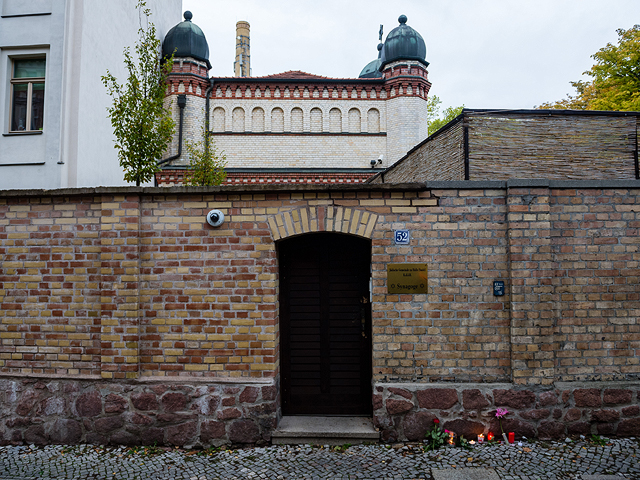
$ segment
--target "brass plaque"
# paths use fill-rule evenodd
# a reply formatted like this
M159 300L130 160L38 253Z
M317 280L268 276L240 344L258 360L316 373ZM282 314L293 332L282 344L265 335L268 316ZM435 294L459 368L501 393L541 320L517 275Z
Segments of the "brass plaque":
M400 263L398 264L387 264L387 281L388 293L416 294L423 293L427 293L427 264L421 263Z

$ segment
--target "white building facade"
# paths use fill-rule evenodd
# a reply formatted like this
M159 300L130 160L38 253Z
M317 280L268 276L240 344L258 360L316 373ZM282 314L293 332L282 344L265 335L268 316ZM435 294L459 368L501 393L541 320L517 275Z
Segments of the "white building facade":
M133 46L137 38L141 19L134 0L114 0L104 1L82 0L0 0L0 138L0 189L52 188L126 185L117 157L111 125L106 113L111 100L100 78L108 69L121 81L126 78L123 62L123 51L126 46ZM163 35L181 18L182 0L147 0L158 35Z

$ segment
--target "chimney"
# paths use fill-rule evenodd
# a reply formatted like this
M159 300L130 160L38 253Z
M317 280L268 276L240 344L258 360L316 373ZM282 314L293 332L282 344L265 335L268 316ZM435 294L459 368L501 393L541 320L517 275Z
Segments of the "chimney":
M248 22L244 21L239 21L236 25L236 55L234 65L234 72L236 77L247 77L251 76L250 59L250 26Z

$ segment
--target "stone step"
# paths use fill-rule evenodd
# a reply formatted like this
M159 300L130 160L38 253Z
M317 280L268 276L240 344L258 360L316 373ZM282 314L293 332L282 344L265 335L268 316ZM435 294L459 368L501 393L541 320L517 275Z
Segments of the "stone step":
M352 444L359 444L367 442L379 442L379 434L374 427L371 418L363 417L357 417L305 416L285 416L280 419L278 427L272 435L272 443L293 445L300 444L337 445Z

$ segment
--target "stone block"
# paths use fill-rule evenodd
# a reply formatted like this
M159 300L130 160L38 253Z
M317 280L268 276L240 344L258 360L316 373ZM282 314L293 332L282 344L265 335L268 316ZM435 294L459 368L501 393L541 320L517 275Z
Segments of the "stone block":
M40 397L40 393L30 389L23 392L17 405L15 410L17 414L23 416L27 416L31 411L37 402Z
M536 430L533 424L516 418L502 418L502 429L506 432L514 432L517 437L525 436L529 438L534 438L536 435ZM490 421L490 429L497 437L501 432L500 423L496 417Z
M67 414L66 404L66 400L61 397L49 397L42 401L38 406L36 413L38 415L42 415L47 416L51 415L60 416Z
M122 416L118 415L119 416L107 417L101 418L94 421L94 428L97 433L104 434L109 432L120 428L124 426L124 420Z
M406 415L403 420L403 429L405 437L410 441L420 441L425 439L425 435L434 425L433 421L436 417L434 415L427 412L413 412Z
M188 401L188 397L184 393L178 392L169 392L161 397L161 403L163 408L165 412L175 412L184 410Z
M541 406L557 405L558 401L558 397L556 393L551 391L546 391L548 392L544 392L539 395L539 401Z
M580 419L582 415L582 411L579 409L575 408L571 408L566 411L564 419L565 422L574 422Z
M579 407L598 407L602 406L601 393L600 389L594 388L592 389L576 389L573 393L575 405Z
M578 423L569 424L567 427L567 434L572 435L587 435L591 434L591 424L587 422L576 422Z
M463 405L465 409L474 410L479 410L487 407L491 404L479 389L470 389L462 391L463 399Z
M617 405L631 403L632 399L632 391L623 389L605 389L603 397L604 403L610 405Z
M104 409L105 413L120 413L128 408L128 403L126 399L121 396L111 393L105 398Z
M616 410L608 409L602 409L604 410L591 411L591 422L598 422L609 423L617 421L620 417L620 413Z
M24 441L30 444L43 445L48 443L48 437L45 433L44 425L33 425L27 429L24 433Z
M143 415L136 412L128 416L128 422L135 425L149 425L153 423L155 421L151 417L144 415Z
M618 425L617 434L619 436L640 436L640 418L636 418L630 419L620 421Z
M99 392L95 391L87 392L79 396L76 401L75 406L79 416L84 417L93 417L102 413L102 401Z
M538 427L537 431L539 439L544 440L554 440L562 438L565 434L565 424L561 422L553 421L542 421Z
M596 430L599 435L611 435L615 434L615 424L613 423L598 423L596 426Z
M256 387L248 386L242 392L239 397L239 401L242 403L254 403L257 399L260 390Z
M226 434L225 423L217 421L206 421L201 424L200 431L200 438L203 443L209 443L211 440L224 438Z
M131 400L135 408L139 410L146 411L151 411L159 409L159 404L157 400L156 395L152 393L138 393L131 395Z
M449 389L431 388L433 389L419 390L416 393L419 407L427 409L447 409L452 407L458 403L458 395L456 389Z
M632 417L636 416L640 414L640 406L638 405L635 405L631 406L622 408L622 415L625 417Z
M493 392L495 406L506 406L515 409L523 409L532 407L536 400L536 395L532 391L526 390L509 390L495 389Z
M236 420L229 427L229 432L228 436L230 441L234 443L240 443L249 444L254 443L260 439L260 434L258 426L256 423L250 420Z
M262 394L262 399L268 401L275 400L277 396L277 390L276 386L265 386L261 388Z
M413 403L403 400L387 399L386 404L387 411L390 415L394 415L407 412L413 409L414 407Z
M458 419L450 421L446 421L442 427L453 432L458 436L462 435L468 440L475 440L478 434L484 433L484 424L464 419Z
M172 426L166 428L166 433L167 443L172 445L183 446L193 444L197 429L197 422L194 421Z
M109 439L109 443L113 445L118 445L131 446L140 445L142 442L142 438L139 436L123 430L119 430L111 434Z
M239 410L235 408L229 408L219 411L217 414L218 419L221 420L227 420L236 418L240 418L242 416L240 410Z
M71 445L79 443L82 437L82 428L79 422L75 421L75 420L59 418L52 426L49 432L49 436L52 443L56 444Z
M549 409L532 409L534 410L529 410L522 412L520 412L520 416L525 419L539 420L548 418L551 413Z
M161 428L153 427L151 428L147 428L142 430L139 435L140 441L142 445L151 445L156 444L161 445L165 444L164 437L165 431Z
M395 395L401 396L407 399L411 400L413 396L411 392L405 389L390 387L389 386L388 391L391 393Z

